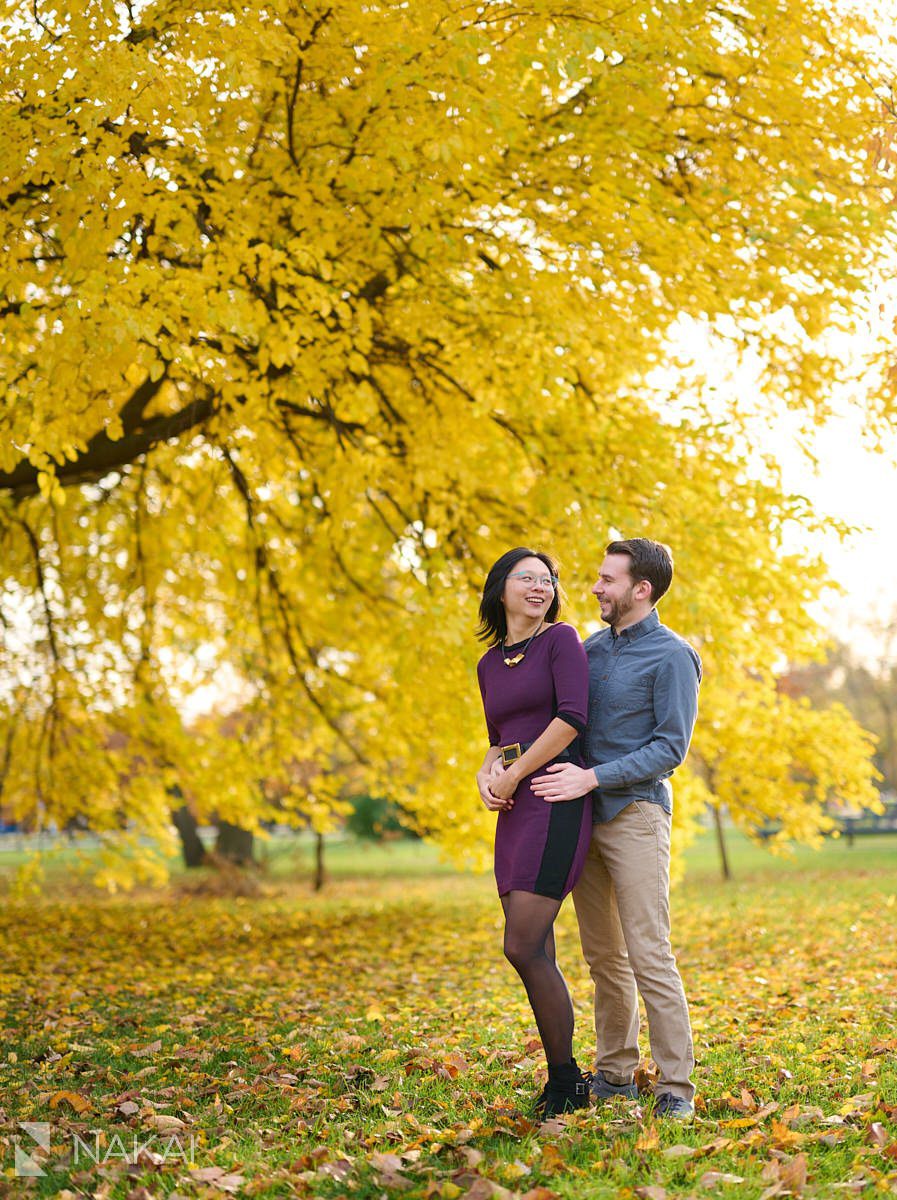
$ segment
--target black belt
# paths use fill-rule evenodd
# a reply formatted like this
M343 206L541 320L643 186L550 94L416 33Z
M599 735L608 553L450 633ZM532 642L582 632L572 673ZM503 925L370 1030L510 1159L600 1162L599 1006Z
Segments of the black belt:
M517 742L509 745L500 747L503 766L508 766L523 755L534 743L533 742L523 743ZM551 758L551 762L562 762L573 761L575 741Z

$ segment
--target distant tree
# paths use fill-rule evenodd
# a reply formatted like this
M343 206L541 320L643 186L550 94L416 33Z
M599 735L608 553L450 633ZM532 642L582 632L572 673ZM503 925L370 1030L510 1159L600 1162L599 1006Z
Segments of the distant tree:
M410 823L400 806L383 798L363 794L350 797L351 810L347 815L345 821L346 830L357 837L380 841L385 835L402 833Z
M790 672L782 683L792 694L805 696L816 706L822 707L833 702L843 704L860 724L876 737L874 763L881 774L883 787L897 794L897 612L888 619L879 622L866 632L878 647L873 653L860 654L850 645L837 640L824 662L805 665Z

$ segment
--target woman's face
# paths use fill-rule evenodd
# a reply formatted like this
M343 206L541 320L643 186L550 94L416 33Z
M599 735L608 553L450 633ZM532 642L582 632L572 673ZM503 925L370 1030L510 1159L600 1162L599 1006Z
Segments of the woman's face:
M506 579L502 597L502 602L507 617L525 618L534 621L545 616L554 599L555 589L550 570L539 558L528 557L519 561L512 569Z

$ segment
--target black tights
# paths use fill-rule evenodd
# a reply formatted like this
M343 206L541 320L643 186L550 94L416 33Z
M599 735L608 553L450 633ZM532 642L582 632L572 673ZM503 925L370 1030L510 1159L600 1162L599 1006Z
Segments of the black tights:
M572 1044L574 1017L571 999L564 979L557 965L553 924L560 908L560 902L546 896L520 891L512 891L500 897L505 915L504 954L523 980L536 1021L548 1063L553 1066L572 1060Z

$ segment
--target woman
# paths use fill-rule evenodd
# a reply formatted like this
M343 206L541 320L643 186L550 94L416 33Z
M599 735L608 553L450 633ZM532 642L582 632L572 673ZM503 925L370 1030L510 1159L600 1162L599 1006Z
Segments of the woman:
M574 627L556 620L560 606L556 565L547 555L520 547L502 555L488 573L480 605L479 637L491 644L477 665L490 745L476 779L484 805L498 814L495 841L495 876L505 916L504 954L522 977L536 1020L548 1064L548 1082L536 1106L546 1116L588 1105L588 1081L572 1056L573 1012L570 996L555 959L554 922L564 897L569 893L583 868L591 833L591 798L552 803L535 796L530 786L532 776L550 762L576 760L575 738L585 727L588 702L588 671L584 649Z

